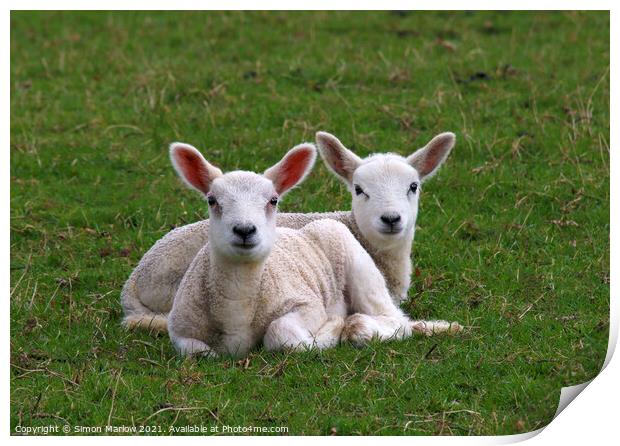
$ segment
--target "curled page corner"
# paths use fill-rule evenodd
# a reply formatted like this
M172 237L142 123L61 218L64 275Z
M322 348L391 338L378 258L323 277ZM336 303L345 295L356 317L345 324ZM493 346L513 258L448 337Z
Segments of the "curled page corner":
M608 347L604 362L600 370L594 378L583 383L567 387L563 387L561 390L560 398L556 412L553 419L557 418L560 413L602 372L608 365L615 351L618 338L618 322L617 318L613 318L614 310L612 305L610 308L610 321Z
M513 444L522 442L536 436L546 429L561 412L593 381L591 380L586 382L572 386L562 388L557 409L550 423L538 429L520 434L507 435L499 437L493 437L497 440L493 444Z
M491 437L495 439L494 444L512 444L519 443L534 437L544 430L547 427L545 426L538 429L524 433L508 435L497 437Z
M553 418L554 420L579 394L593 381L590 380L583 383L567 387L562 387L558 406Z
M607 367L615 351L618 337L618 332L617 321L612 319L610 326L607 354L601 369L593 379L579 384L562 388L560 394L558 406L551 422L544 426L536 430L519 434L508 435L496 438L495 444L512 444L521 442L527 440L536 436L548 427L568 405Z

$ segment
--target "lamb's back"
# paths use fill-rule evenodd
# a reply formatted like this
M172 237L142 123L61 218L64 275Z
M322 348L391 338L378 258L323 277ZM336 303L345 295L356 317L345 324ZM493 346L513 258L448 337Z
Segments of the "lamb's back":
M278 213L276 223L278 227L281 227L295 229L300 229L313 222L320 220L328 219L341 222L348 226L352 218L352 214L351 211L337 211L333 212L325 212L303 213Z

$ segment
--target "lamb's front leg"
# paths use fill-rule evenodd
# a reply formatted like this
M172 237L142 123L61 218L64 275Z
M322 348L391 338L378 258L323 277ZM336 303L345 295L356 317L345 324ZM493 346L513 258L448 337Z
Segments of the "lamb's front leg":
M324 310L318 309L298 309L271 322L265 334L263 341L264 347L268 350L283 350L288 349L297 351L306 350L313 348L324 349L336 346L339 342L344 325L344 319L339 316L333 316L327 317Z
M205 343L197 339L190 338L186 338L178 336L171 337L172 342L176 350L180 355L185 356L217 357L217 353Z
M178 300L175 300L173 308L168 317L168 332L172 343L176 351L183 356L196 356L215 357L218 353L205 342L207 318L204 308L185 298L185 295L177 293Z
M412 322L405 317L400 318L391 316L371 315L360 313L355 313L346 319L344 328L342 334L342 341L349 342L357 346L364 345L374 338L382 341L395 340L406 338L412 335L415 331Z
M172 344L180 356L192 356L217 357L217 352L203 340L204 338L206 316L200 317L195 317L203 312L199 311L201 309L182 307L175 302L175 306L171 312L168 319L168 331Z
M413 328L414 332L422 334L429 336L436 334L445 333L454 334L459 332L463 330L463 327L457 322L452 322L441 320L433 320L427 321L419 320L417 321L413 321Z
M184 277L175 296L172 308L167 319L168 332L172 343L176 351L183 356L199 356L214 357L218 355L213 348L206 343L209 322L207 312L207 304L212 299L202 277L206 277L207 265L206 248L203 249L194 260Z
M351 342L357 345L365 344L371 339L375 337L382 340L401 339L408 337L415 333L422 333L428 335L448 331L454 332L459 331L461 327L458 323L451 323L444 321L411 321L393 302L388 291L383 277L372 259L355 239L348 242L347 286L351 303L351 311L356 313L348 317L342 335L342 340Z
M422 334L428 336L445 332L452 334L459 332L462 328L457 322L439 321L414 321L408 320L404 321L398 318L386 316L369 315L360 313L355 313L347 318L345 322L345 326L342 333L342 340L350 342L355 345L360 346L364 345L374 338L384 341L403 339L415 334Z
M354 328L366 327L366 331L370 331L380 338L385 339L394 337L399 338L411 336L413 330L412 321L394 304L387 288L385 280L370 256L357 241L351 236L346 244L348 251L348 261L346 267L346 280L350 301L350 312L359 314L350 316L347 320L343 340L349 336Z

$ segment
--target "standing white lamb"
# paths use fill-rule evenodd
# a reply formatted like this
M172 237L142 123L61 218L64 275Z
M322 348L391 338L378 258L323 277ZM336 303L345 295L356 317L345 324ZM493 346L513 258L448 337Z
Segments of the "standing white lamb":
M374 336L382 339L401 338L411 335L413 331L445 331L459 327L443 321L425 323L411 321L393 304L381 274L370 257L344 225L332 220L314 221L300 230L276 228L276 215L279 198L301 181L311 169L315 158L315 148L309 144L302 144L290 150L281 161L260 175L255 173L238 171L225 174L208 163L196 149L186 144L177 143L171 146L171 158L176 169L186 183L206 196L210 212L209 241L194 258L178 289L168 320L168 330L174 346L182 354L216 355L223 353L239 356L245 355L262 341L267 350L288 349L327 348L338 344L342 333L345 339L361 345ZM354 312L364 312L363 316L352 314L345 325L345 317Z
M349 150L333 135L318 131L316 138L321 155L328 166L347 186L352 194L352 211L321 213L282 213L277 216L277 226L298 229L313 221L326 218L341 222L346 226L370 255L385 278L390 294L397 304L406 298L411 276L411 253L422 183L436 173L454 146L456 136L452 133L443 133L435 137L425 146L406 158L393 154L375 154L362 159ZM166 315L171 309L174 296L185 273L197 253L208 241L209 220L203 220L171 231L154 245L144 256L125 284L121 294L121 301L125 314L124 325L129 328L139 327L159 331L166 331Z

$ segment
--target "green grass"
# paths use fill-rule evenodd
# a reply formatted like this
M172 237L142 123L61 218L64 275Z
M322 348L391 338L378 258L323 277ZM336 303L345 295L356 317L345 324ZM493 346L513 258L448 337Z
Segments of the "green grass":
M598 373L606 353L609 317L609 13L597 13L161 13L12 13L11 29L11 426L78 425L159 425L164 429L185 424L287 426L290 434L510 434L544 427L555 413L561 387L589 380ZM120 329L119 289L144 252L171 228L205 217L206 203L180 184L167 158L167 143L178 139L194 144L222 169L262 170L276 162L289 147L312 138L318 129L330 131L361 155L377 151L412 152L442 130L457 132L457 146L441 172L424 188L414 248L415 275L406 308L414 317L458 320L470 327L462 336L429 338L297 354L255 352L246 360L184 360L176 357L168 339ZM283 211L323 211L349 208L349 194L320 162L308 180L283 201Z

